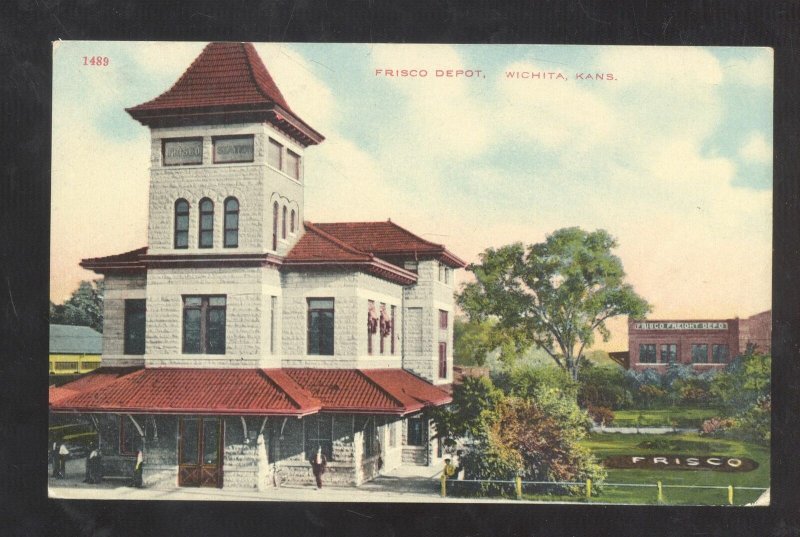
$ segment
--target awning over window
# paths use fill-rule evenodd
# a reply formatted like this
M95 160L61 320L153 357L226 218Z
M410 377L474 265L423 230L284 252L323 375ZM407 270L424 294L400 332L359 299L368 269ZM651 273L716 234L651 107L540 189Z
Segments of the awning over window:
M209 369L163 368L128 370L114 374L115 368L102 368L60 388L50 389L50 409L56 412L114 412L180 414L301 416L321 412L374 413L402 416L429 407L449 403L452 399L446 392L404 370L392 369L371 370L290 368L286 369Z

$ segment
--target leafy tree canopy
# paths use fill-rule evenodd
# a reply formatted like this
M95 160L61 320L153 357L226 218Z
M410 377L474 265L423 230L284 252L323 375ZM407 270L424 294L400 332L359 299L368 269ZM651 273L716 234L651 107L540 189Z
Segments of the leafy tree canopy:
M449 409L437 409L432 412L438 437L452 444L453 438L466 438L468 447L459 460L469 479L507 480L519 475L528 480L566 481L581 482L590 477L596 484L601 484L606 474L592 455L578 443L585 435L590 425L588 415L579 409L574 396L545 380L518 386L511 380L513 389L509 394L497 387L487 377L466 377L462 384L454 386L453 403ZM502 490L502 486L487 484L483 488ZM524 397L516 394L523 391L527 392ZM566 377L563 373L553 368L553 370Z
M520 243L488 249L481 254L481 262L467 267L475 276L475 281L465 285L457 298L459 305L472 321L496 320L491 329L499 335L492 336L512 343L517 350L535 345L545 350L550 357L577 381L581 365L586 361L584 350L591 346L598 332L605 342L611 336L605 322L612 317L626 315L641 319L651 308L626 282L622 261L610 251L617 246L615 239L604 230L588 232L576 227L556 230L542 242L525 247Z
M104 284L103 279L96 279L92 281L81 281L78 287L63 304L57 305L50 302L50 324L61 324L83 326L88 326L99 332L103 331L103 306Z

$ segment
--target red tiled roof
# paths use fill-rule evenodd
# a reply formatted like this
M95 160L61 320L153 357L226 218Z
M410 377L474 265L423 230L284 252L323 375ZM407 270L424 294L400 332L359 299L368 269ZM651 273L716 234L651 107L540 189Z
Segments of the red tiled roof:
M416 282L416 275L406 270L363 251L331 235L309 222L304 222L305 233L289 252L283 262L284 267L299 267L308 268L321 267L362 268L368 272L402 285L406 285Z
M453 400L447 392L402 369L373 369L361 371L394 397L402 401L408 406L419 404L426 406L438 406L449 403Z
M115 374L113 368L102 368L60 388L50 388L50 409L59 412L110 412L239 415L243 414L297 416L312 414L321 411L405 415L427 407L450 403L451 397L444 391L402 369L323 369L301 368L267 369L191 369L178 368L121 369Z
M251 43L214 42L208 44L172 87L154 99L127 109L131 116L145 124L166 116L180 116L184 119L199 114L212 115L220 110L239 113L252 112L269 113L268 119L291 134L297 136L306 144L318 143L325 138L301 120L291 109Z
M49 389L49 403L52 405L66 399L71 396L104 387L114 382L120 378L139 369L137 368L107 368L101 367L79 378L60 387L52 386Z
M389 220L390 221L321 223L315 224L321 230L362 251L378 255L397 256L422 255L433 255L449 265L460 268L466 265L463 261L446 249L443 245L431 242L418 236Z
M229 104L252 104L275 103L291 113L291 109L258 55L251 43L215 42L208 44L172 87L154 99L128 109L132 113L147 110L159 110L217 106Z
M279 372L273 376L271 370L249 369L208 369L154 368L141 369L103 387L87 391L50 403L53 410L64 411L233 414L281 415L304 415L317 412L320 408L320 403ZM66 389L73 389L72 385L66 385Z
M329 411L363 413L379 413L403 415L420 410L427 406L436 406L450 402L451 398L447 393L404 370L399 369L373 370L339 369L288 368L285 372L322 402L322 411Z

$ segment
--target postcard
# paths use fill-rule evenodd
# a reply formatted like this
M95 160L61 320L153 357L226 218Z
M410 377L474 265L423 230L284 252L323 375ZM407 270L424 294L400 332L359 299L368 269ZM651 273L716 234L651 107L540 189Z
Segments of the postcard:
M588 46L54 41L49 396L49 497L75 499L415 502L496 502L685 505L768 505L770 484L773 54L768 48Z

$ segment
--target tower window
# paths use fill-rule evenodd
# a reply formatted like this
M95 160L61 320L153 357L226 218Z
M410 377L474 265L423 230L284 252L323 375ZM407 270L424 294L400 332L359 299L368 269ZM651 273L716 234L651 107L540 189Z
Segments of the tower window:
M199 204L200 215L199 226L199 248L209 248L213 247L213 223L214 211L213 202L207 198L203 198Z
M286 171L289 176L296 180L300 180L300 156L290 150L287 150L287 169Z
M239 215L239 203L237 199L233 197L230 197L225 200L224 209L225 207L224 230L224 247L229 248L233 248L238 247Z
M270 138L268 146L268 164L272 167L281 171L282 167L282 158L283 146L276 141Z
M175 203L174 214L175 212L174 225L174 248L179 249L188 249L189 211L189 203L184 199L178 199Z
M296 213L294 209L292 209L290 213L290 231L293 235L296 231Z
M278 216L279 208L277 200L273 205L273 225L272 244L272 248L275 252L277 249L278 227Z
M281 238L285 240L287 236L287 207L283 205L282 214L282 225Z

